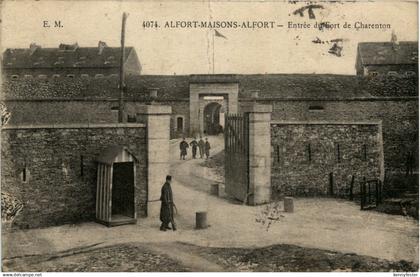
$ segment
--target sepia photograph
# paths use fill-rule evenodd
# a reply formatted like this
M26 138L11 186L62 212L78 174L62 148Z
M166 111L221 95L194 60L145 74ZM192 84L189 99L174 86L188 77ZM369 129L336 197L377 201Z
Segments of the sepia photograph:
M1 219L1 276L41 276L48 273L137 272L275 272L279 273L312 272L379 272L388 276L417 276L419 269L419 170L418 0L331 1L177 0L91 0L86 1L2 0L1 4L1 127L0 131Z

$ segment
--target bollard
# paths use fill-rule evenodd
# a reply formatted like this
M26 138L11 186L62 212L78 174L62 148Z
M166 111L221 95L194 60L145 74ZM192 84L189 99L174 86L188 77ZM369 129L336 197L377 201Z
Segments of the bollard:
M219 196L219 184L217 183L215 184L211 184L210 194L212 195Z
M284 197L284 211L287 212L293 213L294 211L294 207L293 198L291 197Z
M196 212L196 229L206 229L208 227L207 222L207 212Z

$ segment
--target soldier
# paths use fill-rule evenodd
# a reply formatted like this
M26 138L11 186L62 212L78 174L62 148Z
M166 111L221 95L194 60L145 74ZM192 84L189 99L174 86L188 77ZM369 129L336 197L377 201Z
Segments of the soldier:
M172 176L168 175L166 177L166 181L162 187L160 201L161 199L160 219L162 223L160 229L161 231L165 231L168 229L172 229L169 227L169 223L171 223L173 232L174 231L176 231L176 225L174 219L174 207L175 205L173 201L173 196L171 187L170 182L171 184L171 177Z
M210 145L209 141L208 143L208 138L204 139L206 140L205 145L205 151L206 159L208 159L210 155L210 152L209 152L211 148Z
M193 159L196 159L197 148L198 144L196 140L196 139L195 137L191 143L190 141L190 146L192 146L192 155Z
M189 148L189 146L187 142L186 143L185 139L184 137L180 144L180 160L183 159L184 161L187 154L187 148Z
M204 150L205 144L201 136L200 135L200 139L198 143L199 150L200 154L200 158L203 158L204 154Z

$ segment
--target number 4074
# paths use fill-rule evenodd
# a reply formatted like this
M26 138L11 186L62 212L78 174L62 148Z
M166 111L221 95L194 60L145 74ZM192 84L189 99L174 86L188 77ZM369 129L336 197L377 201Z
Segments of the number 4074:
M159 25L157 21L143 21L143 28L159 28Z

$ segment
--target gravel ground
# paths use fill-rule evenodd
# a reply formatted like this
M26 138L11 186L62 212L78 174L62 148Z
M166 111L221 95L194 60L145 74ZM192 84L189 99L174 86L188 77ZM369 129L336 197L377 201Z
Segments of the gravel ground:
M393 262L372 257L353 254L345 254L326 250L307 248L291 245L283 244L285 245L275 245L267 247L254 249L238 248L203 248L199 250L201 255L205 256L217 263L233 271L276 272L319 272L342 271L365 272L385 272L394 271L411 272L418 271L418 267L411 263L405 261Z
M224 181L224 173L225 175L224 168L224 151L222 151L211 157L211 159L205 160L202 164L201 162L200 166L211 168L215 170L215 174L217 179L222 179L220 180Z
M176 243L171 250L173 255L177 255L176 261L168 256L154 251L154 245L130 244L120 244L112 246L57 254L53 255L31 256L10 260L3 261L3 271L69 272L175 272L198 271L209 271L208 265L214 263L220 266L220 271L263 272L326 272L335 271L380 272L396 271L405 272L413 272L419 270L416 266L405 261L393 262L381 259L353 254L345 254L332 251L308 248L285 244L259 248L219 248L203 247L182 243ZM202 259L198 266L193 269L187 265L194 259Z
M3 271L19 271L50 272L181 272L190 271L189 268L163 255L154 253L138 245L124 244L120 244L114 246L99 248L87 251L81 251L74 253L69 253L54 255L31 256L23 258L3 261Z

